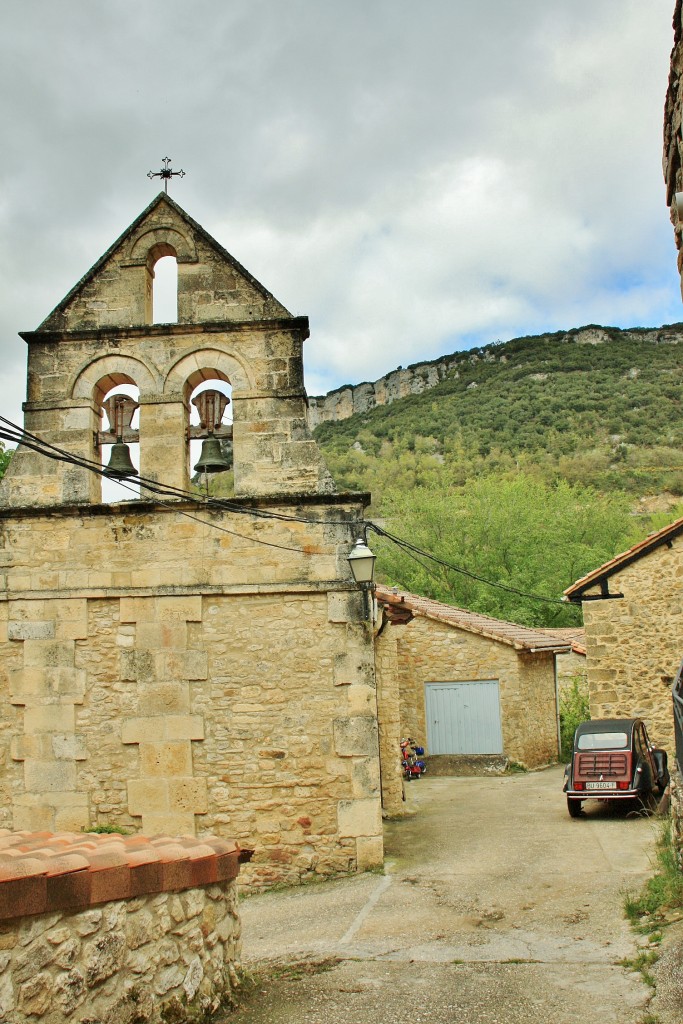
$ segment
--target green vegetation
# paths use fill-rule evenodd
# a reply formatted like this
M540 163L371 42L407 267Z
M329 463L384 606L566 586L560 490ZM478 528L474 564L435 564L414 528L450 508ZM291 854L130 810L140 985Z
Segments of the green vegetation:
M680 412L683 363L678 345L629 337L608 328L609 341L598 345L576 344L573 332L524 338L459 354L455 370L436 387L338 423L324 423L315 431L333 474L341 486L373 490L378 499L386 486L457 485L480 475L509 475L521 470L551 482L559 479L591 486L601 491L621 490L637 495L667 491L683 496L683 419Z
M664 822L656 850L656 870L654 876L648 880L639 895L628 895L625 900L625 912L634 927L646 934L650 934L659 929L667 913L679 909L683 909L683 873L678 863L676 847L674 843L672 822L669 817Z
M3 477L12 456L12 450L6 451L3 441L0 441L0 480Z
M605 495L562 480L552 485L522 472L510 478L487 476L450 489L422 486L412 490L386 489L377 513L386 530L468 573L511 587L510 591L493 588L473 577L410 554L384 538L373 539L383 581L438 600L531 626L558 626L580 624L580 609L560 603L563 590L575 580L630 545L639 535L634 529L629 500L622 494Z
M570 685L561 691L559 701L561 748L561 760L567 762L571 759L573 750L573 739L576 728L582 722L590 719L589 693L587 683L583 676L573 676Z
M106 825L106 824L83 829L84 832L92 834L110 834L131 835L130 830L125 829L117 825Z
M629 970L636 972L640 972L644 982L654 989L656 980L648 969L656 963L659 958L659 953L655 950L649 950L647 951L641 951L634 959L625 959L620 962L621 966Z
M609 341L599 345L575 344L574 332L521 339L460 354L452 374L434 388L340 422L322 424L315 432L339 488L372 491L371 517L394 534L473 575L462 574L409 554L384 539L376 543L380 579L432 598L531 626L560 626L580 623L580 610L560 604L562 592L578 578L683 513L683 505L669 514L646 515L635 499L657 494L683 495L683 418L681 412L683 361L677 344L652 342L652 335L627 336L608 328ZM511 591L498 590L472 578L474 574L507 586ZM531 592L547 600L529 599Z

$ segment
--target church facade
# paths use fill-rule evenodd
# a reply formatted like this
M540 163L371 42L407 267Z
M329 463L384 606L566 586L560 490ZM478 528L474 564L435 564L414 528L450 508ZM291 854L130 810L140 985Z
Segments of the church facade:
M22 334L29 348L25 435L0 488L0 743L1 827L71 832L108 824L146 833L223 834L257 851L246 878L262 884L379 865L382 861L380 754L372 629L346 559L361 530L368 494L338 494L308 429L302 348L309 331L306 317L294 317L174 201L161 192L36 330ZM209 503L192 494L192 442L212 435L232 441L234 493ZM109 501L100 476L103 445L114 442L139 447L141 491L133 500ZM152 324L154 266L168 254L178 261L177 323ZM192 402L203 389L230 402L232 426L206 416L193 426ZM129 414L116 426L113 398L127 395ZM394 769L387 763L384 773L396 786Z

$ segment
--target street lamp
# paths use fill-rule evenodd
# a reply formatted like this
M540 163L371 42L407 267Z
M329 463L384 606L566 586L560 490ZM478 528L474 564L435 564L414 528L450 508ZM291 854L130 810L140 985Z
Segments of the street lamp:
M361 586L364 595L365 617L370 619L369 591L374 590L373 580L376 557L369 548L364 540L359 538L355 543L348 559L354 581Z

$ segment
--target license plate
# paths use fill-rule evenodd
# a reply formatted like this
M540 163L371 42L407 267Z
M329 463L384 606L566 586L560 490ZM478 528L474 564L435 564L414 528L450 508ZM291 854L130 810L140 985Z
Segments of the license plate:
M609 790L617 788L614 782L605 781L596 781L592 782L586 782L586 789L595 790Z

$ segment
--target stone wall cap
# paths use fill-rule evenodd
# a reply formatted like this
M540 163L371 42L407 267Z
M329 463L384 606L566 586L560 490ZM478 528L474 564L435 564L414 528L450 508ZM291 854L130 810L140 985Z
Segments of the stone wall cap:
M239 874L239 864L249 861L254 851L240 848L236 843L213 836L198 838L191 836L176 837L83 833L14 832L0 828L0 920L58 910L78 910L113 899L112 893L143 895L149 892L174 891L234 879ZM158 865L159 872L150 872L146 886L139 869L148 865ZM59 879L77 876L83 880L83 884L61 886ZM36 887L27 900L26 882L35 882Z

